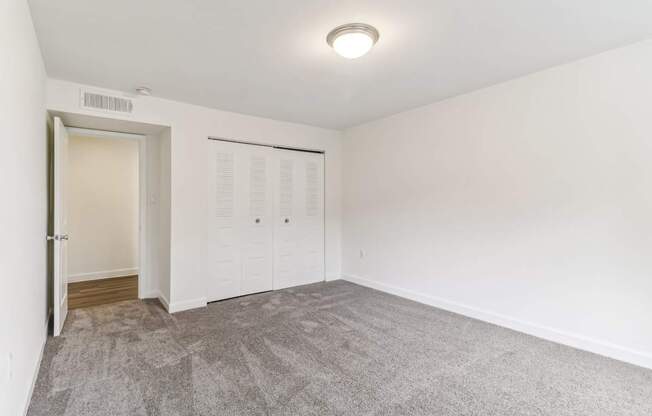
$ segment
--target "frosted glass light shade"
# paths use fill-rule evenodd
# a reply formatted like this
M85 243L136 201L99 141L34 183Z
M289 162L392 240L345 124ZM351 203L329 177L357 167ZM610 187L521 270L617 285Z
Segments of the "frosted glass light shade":
M379 33L375 28L369 25L357 23L340 26L334 29L328 34L327 39L328 44L340 55L349 59L354 59L362 56L369 52L379 38Z

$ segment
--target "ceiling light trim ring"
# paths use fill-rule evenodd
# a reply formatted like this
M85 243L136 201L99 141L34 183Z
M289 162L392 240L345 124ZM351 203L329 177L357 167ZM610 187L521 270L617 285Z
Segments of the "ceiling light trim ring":
M329 32L326 39L328 44L332 47L336 39L340 36L344 34L353 33L362 33L368 35L372 40L374 46L378 40L380 36L378 30L374 27L370 25L363 23L350 23L348 24L340 25Z

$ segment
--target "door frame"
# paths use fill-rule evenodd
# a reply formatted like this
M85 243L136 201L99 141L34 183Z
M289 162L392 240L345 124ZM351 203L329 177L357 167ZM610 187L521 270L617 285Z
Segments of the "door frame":
M149 291L151 292L148 266L147 249L148 238L147 237L147 220L148 216L147 191L147 144L146 135L75 127L66 127L70 135L75 135L100 139L110 140L121 139L135 140L138 144L138 159L139 205L139 228L138 289L138 298L142 299L147 297Z

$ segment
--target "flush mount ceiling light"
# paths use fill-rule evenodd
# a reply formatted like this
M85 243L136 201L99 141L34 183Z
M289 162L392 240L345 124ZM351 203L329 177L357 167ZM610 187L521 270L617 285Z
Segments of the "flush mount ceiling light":
M327 43L340 55L346 58L351 59L357 58L366 54L379 39L379 33L377 29L367 24L361 23L351 23L335 27L327 36Z

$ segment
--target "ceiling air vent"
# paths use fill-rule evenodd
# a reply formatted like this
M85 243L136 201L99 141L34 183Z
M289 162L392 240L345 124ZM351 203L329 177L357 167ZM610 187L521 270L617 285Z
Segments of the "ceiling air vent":
M81 90L81 107L86 109L98 111L130 115L133 111L133 103L131 99L118 97L90 91L86 90Z

